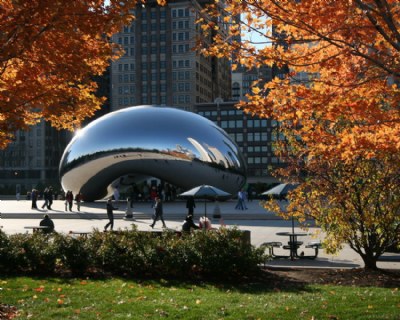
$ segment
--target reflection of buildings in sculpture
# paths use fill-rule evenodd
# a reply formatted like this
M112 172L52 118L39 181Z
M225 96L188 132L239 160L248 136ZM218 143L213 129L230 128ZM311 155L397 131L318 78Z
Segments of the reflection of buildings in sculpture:
M176 154L181 153L188 157L190 159L191 159L195 158L195 154L193 153L188 149L178 144L176 146L176 150L172 151Z
M124 180L120 177L129 177L126 181L141 181L148 177L154 177L186 189L203 184L210 184L233 194L242 187L245 182L245 166L243 158L238 148L225 132L210 121L193 113L172 108L148 106L143 106L123 109L109 114L93 122L83 129L71 142L66 149L60 164L60 175L63 188L71 190L75 193L82 192L86 200L92 200L107 197L112 194L112 187Z
M242 110L236 108L236 101L220 101L216 103L208 103L196 104L195 109L196 113L214 122L217 126L222 128L239 147L246 162L247 183L276 183L277 181L270 173L271 169L279 168L286 165L283 159L278 158L274 153L274 142L282 138L275 132L277 122L271 119L261 118L244 113ZM236 162L235 157L231 157L226 153L231 162Z

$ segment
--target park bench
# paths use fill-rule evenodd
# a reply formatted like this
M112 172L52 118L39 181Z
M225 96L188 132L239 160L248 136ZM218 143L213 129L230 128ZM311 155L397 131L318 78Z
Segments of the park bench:
M49 227L47 226L25 226L24 229L32 229L33 233L34 233L47 229L49 229Z

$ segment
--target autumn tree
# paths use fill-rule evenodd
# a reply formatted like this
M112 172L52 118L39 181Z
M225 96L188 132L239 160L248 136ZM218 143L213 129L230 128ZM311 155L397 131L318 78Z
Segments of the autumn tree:
M25 129L43 119L50 122L56 128L72 129L78 126L82 120L93 115L105 98L95 97L96 84L93 80L94 76L103 74L111 59L122 53L109 42L109 37L132 18L128 10L136 5L136 1L73 0L69 1L55 0L2 0L0 4L0 148L5 147L17 129Z
M277 153L288 161L288 167L279 173L287 180L299 180L302 186L291 194L291 205L288 209L287 215L294 213L300 219L310 214L327 233L326 242L329 249L339 248L344 241L361 255L367 268L376 268L376 261L390 243L398 241L400 217L399 201L400 195L399 181L400 173L400 119L399 110L400 94L398 84L400 72L400 6L397 0L334 0L320 1L226 0L213 3L199 20L205 33L212 31L214 35L214 42L200 44L205 55L232 57L234 62L248 68L265 65L289 70L286 74L264 85L254 83L253 94L248 96L248 101L239 103L239 107L248 112L277 120L284 139L277 144ZM217 18L224 19L227 34L214 32L220 28L212 21ZM251 32L258 35L258 43L244 38L244 33ZM242 41L235 40L242 33Z

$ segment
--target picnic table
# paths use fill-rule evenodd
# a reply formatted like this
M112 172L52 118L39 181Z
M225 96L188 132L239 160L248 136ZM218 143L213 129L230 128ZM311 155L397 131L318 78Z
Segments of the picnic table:
M281 236L285 236L289 238L287 245L282 244L282 242L267 242L262 245L268 248L271 256L275 258L289 258L293 261L295 258L304 259L302 258L309 259L315 259L318 255L319 250L321 247L321 243L316 241L308 243L304 248L310 248L314 249L314 255L304 255L304 253L298 254L298 249L303 245L303 241L299 241L297 238L307 236L308 234L304 232L279 232L275 235ZM289 251L289 255L279 255L274 252L274 248L282 248Z

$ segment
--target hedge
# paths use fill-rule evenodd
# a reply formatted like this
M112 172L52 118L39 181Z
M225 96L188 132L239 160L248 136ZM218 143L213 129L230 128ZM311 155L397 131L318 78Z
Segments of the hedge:
M188 234L184 234L168 231L158 233L139 231L134 225L130 230L126 229L113 232L101 232L96 229L89 235L74 237L70 235L58 233L47 234L41 233L7 235L0 230L0 272L10 274L53 275L86 275L92 273L98 273L130 277L156 277L193 278L232 278L253 275L259 271L258 265L266 259L263 249L253 247L244 239L243 232L235 228L223 228L211 231L198 231Z

